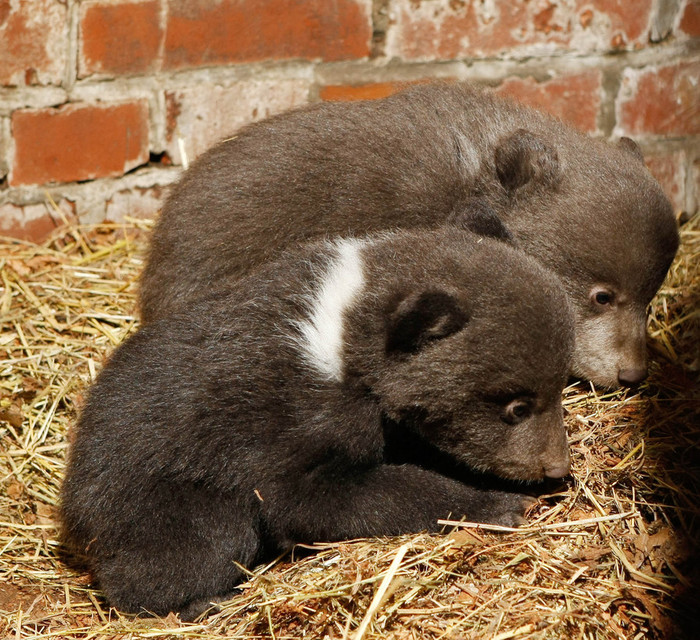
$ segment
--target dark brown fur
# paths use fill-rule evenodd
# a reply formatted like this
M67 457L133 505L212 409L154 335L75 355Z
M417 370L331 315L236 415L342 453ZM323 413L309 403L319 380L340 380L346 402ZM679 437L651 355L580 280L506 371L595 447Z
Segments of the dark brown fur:
M314 105L249 126L201 156L173 190L155 230L141 286L141 317L146 324L177 309L182 303L202 295L224 278L243 275L256 265L275 257L281 248L310 237L437 225L446 221L469 222L476 201L496 212L514 235L519 246L558 273L570 295L576 313L577 341L572 372L606 386L635 383L646 374L645 308L660 285L677 248L678 236L670 203L641 160L639 149L629 138L615 146L591 139L549 117L463 84L421 86L379 101Z
M525 255L501 242L450 229L385 235L360 250L365 284L343 312L342 370L336 380L323 375L306 356L301 328L338 249L331 242L303 248L237 282L232 288L146 326L116 350L93 386L78 424L62 491L63 540L74 552L84 555L111 604L126 611L197 613L211 600L228 595L243 576L237 565L250 566L297 543L438 530L437 518L449 516L510 525L520 522L524 506L521 495L461 481L427 465L408 464L400 449L409 442L419 443L410 457L420 462L430 449L459 469L474 469L525 481L566 475L569 463L561 400L573 344L572 316L559 280Z

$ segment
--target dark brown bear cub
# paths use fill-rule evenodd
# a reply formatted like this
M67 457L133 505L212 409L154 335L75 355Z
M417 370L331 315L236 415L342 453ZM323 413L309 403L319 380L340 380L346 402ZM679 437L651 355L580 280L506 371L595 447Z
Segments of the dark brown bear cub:
M419 438L463 467L525 481L567 475L570 463L560 401L573 349L573 320L559 278L505 243L454 229L397 233L315 244L291 252L214 296L143 328L115 351L91 391L77 427L62 492L63 539L73 551L84 556L111 604L125 611L180 612L190 617L230 593L244 576L238 565L249 567L297 543L438 530L437 520L445 516L509 525L521 522L524 496L465 483L419 465L388 463L384 427L391 422L395 437Z
M185 174L168 199L152 237L152 248L142 279L140 303L143 322L150 322L202 294L221 278L240 275L277 254L281 248L304 239L326 235L362 234L386 229L435 226L471 213L475 198L493 210L510 229L519 247L556 272L569 293L576 317L576 346L571 372L603 386L635 385L647 375L646 308L664 277L678 246L678 234L670 202L644 165L640 150L629 138L612 145L589 138L551 118L465 84L420 86L378 101L317 104L253 124L201 156Z

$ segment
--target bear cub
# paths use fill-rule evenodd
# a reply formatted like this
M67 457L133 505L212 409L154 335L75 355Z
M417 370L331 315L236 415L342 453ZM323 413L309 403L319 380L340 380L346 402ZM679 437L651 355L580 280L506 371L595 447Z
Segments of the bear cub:
M525 497L476 482L469 484L421 465L388 461L385 434L389 424L394 438L418 439L464 468L524 482L563 477L570 469L561 398L573 348L573 317L558 277L504 242L449 227L320 242L295 249L221 291L141 329L114 352L90 392L78 423L61 494L62 536L69 549L85 559L110 603L123 611L194 616L233 591L244 576L242 570L300 543L439 530L438 518L451 517L514 526L522 521Z
M645 166L639 147L630 138L613 145L587 137L551 117L465 84L420 85L381 100L314 104L248 126L201 155L172 190L152 236L151 250L141 282L140 303L142 319L146 324L201 295L214 283L231 276L239 277L254 266L274 258L281 249L307 238L368 233L399 228L435 227L471 212L475 199L493 210L512 233L519 247L559 274L569 295L576 317L576 344L571 373L603 386L635 385L647 375L646 308L662 282L678 247L678 233L670 202Z

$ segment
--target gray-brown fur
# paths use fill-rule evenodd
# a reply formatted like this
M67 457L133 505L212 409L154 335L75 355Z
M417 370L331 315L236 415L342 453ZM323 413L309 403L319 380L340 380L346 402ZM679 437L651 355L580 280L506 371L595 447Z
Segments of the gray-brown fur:
M476 201L496 212L514 235L519 246L561 275L576 312L577 342L572 372L605 386L632 383L646 375L645 308L663 280L677 247L678 237L670 203L643 164L638 147L628 138L615 145L591 139L549 117L464 84L420 86L380 101L317 104L249 126L201 156L172 191L156 227L141 286L141 314L146 323L170 313L184 302L202 295L224 277L239 276L277 255L281 248L310 237L433 225L468 218ZM613 296L601 305L594 300L600 288Z
M514 479L531 480L566 475L569 463L561 400L573 345L573 319L559 280L532 259L504 243L456 230L423 231L382 235L360 249L364 285L342 314L342 370L337 380L320 374L304 354L301 328L314 307L313 300L339 250L336 243L315 244L290 253L226 289L143 328L115 351L91 390L77 426L62 492L63 539L74 552L84 556L111 604L126 611L199 613L210 600L228 595L243 576L236 564L250 566L290 547L293 543L438 530L437 518L449 516L512 525L521 521L524 496L494 488L487 482L467 484L453 476L471 468ZM428 451L438 452L449 464L429 460ZM402 445L418 441L410 460Z

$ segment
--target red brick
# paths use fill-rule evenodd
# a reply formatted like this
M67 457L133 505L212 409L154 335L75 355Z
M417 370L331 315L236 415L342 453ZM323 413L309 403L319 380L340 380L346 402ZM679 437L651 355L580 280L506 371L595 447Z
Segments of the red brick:
M242 0L221 0L214 2L203 0L169 0L169 11L165 44L165 67L169 69L236 62L249 62L270 59L321 59L331 61L367 57L370 52L372 30L371 23L371 3L367 0L260 0L253 2Z
M57 109L20 110L12 114L12 130L15 146L15 153L9 181L11 185L34 184L43 184L51 182L66 182L121 175L126 171L148 160L148 107L145 101L127 103L108 105L90 105L82 104L70 105Z
M105 4L101 2L81 3L79 73L81 77L94 73L122 74L148 72L156 69L162 33L160 21L160 3L156 0L142 2L125 2Z
M496 91L501 94L509 96L522 103L549 113L585 132L594 132L598 130L597 119L601 103L601 73L596 70L575 75L560 77L538 83L534 78L510 78L505 80Z
M68 54L67 23L68 18L66 3L55 0L23 0L19 3L8 0L0 0L0 81L1 85L18 86L29 84L59 84L62 79Z
M671 201L676 212L683 211L685 207L686 155L682 150L677 152L661 155L647 156L646 161L647 167L660 183L668 197Z
M395 93L403 87L402 83L390 82L384 82L382 83L377 83L358 85L331 85L322 87L320 91L320 98L325 101L340 101L369 100L383 98Z
M653 0L536 0L512 0L508 2L479 2L475 0L455 0L439 2L429 2L421 0L395 0L394 9L396 20L388 35L387 54L413 60L449 59L506 53L524 55L548 53L555 49L571 49L584 52L645 46L647 39L647 32L653 6Z
M430 78L416 81L398 81L374 83L355 85L330 85L322 87L320 91L320 98L325 101L340 101L369 100L378 99L386 97L413 85L430 82Z
M700 36L700 0L688 0L679 24L679 30L689 36L694 37Z
M603 0L578 0L576 4L578 9L591 3L601 20L609 21L612 45L617 40L624 44L635 44L639 46L646 46L651 14L654 8L653 0Z
M700 135L700 60L680 62L669 66L649 68L640 70L626 69L623 75L622 87L617 99L616 109L617 115L617 124L616 133L623 135Z
M182 138L189 160L193 159L219 140L234 133L241 126L308 102L310 82L305 79L279 81L252 81L240 82L228 87L201 83L186 89L166 92L167 121L166 125L167 153L177 164L182 162L177 138Z
M53 213L47 204L37 204L21 206L8 203L0 206L0 236L10 237L35 242L41 242L63 223L62 217ZM61 201L59 205L67 220L73 218L73 207L65 201Z

